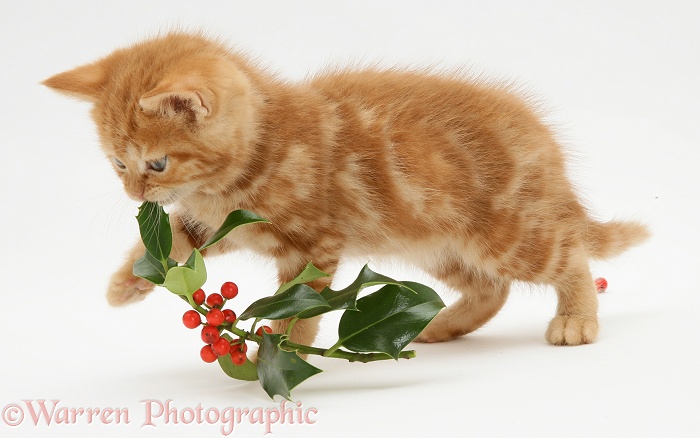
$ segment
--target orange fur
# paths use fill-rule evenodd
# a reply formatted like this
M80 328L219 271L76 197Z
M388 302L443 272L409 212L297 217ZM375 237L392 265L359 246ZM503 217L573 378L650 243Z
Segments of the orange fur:
M49 78L44 85L94 103L93 115L105 154L112 160L129 197L176 205L171 221L174 229L174 258L183 261L194 246L201 244L233 209L250 209L272 221L273 226L247 227L209 252L223 252L246 246L277 260L280 282L291 278L310 260L332 275L341 256L397 256L417 265L463 294L458 302L441 312L418 339L429 342L448 340L477 329L495 315L506 300L512 280L554 285L560 304L545 336L550 343L575 345L594 341L597 334L597 296L588 266L589 258L612 256L648 237L644 226L623 222L599 223L589 219L565 175L563 154L549 129L522 97L508 87L448 74L380 69L330 71L300 83L287 83L260 70L246 58L200 35L173 33L119 50L96 62ZM150 285L131 276L131 263L145 251L139 243L113 278L107 296L115 306L142 298ZM296 323L292 337L305 343L314 340L318 321ZM167 156L166 169L159 171L157 165ZM314 286L319 289L329 283L320 279Z

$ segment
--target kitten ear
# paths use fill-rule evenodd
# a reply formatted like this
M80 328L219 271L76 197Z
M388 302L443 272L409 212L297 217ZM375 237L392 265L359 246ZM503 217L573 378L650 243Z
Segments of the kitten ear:
M139 104L144 111L156 113L166 117L173 117L179 114L188 114L193 116L196 120L200 121L212 113L213 96L205 87L197 87L187 81L171 82L173 81L163 81L153 89L142 96L139 101Z
M92 102L96 102L108 78L108 70L104 64L100 62L88 64L76 68L53 76L43 81L42 84L59 92L65 94L84 100Z

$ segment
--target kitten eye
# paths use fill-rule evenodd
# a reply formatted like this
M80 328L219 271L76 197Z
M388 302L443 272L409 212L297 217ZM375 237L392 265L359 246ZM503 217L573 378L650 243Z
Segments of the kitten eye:
M161 159L156 161L152 161L148 163L149 168L154 171L159 172L163 172L167 165L168 159L167 155Z
M114 157L113 156L113 161L114 163L118 168L123 170L126 169L126 165L123 163L118 159Z

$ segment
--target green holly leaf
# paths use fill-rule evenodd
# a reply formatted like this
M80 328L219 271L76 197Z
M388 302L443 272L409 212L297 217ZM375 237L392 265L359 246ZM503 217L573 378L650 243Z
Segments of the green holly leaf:
M306 265L303 271L292 280L288 282L281 285L275 293L275 295L279 294L298 284L308 283L317 279L326 277L330 277L330 275L320 270L316 267L311 262Z
M192 305L192 293L203 286L206 281L207 275L206 269L202 255L197 249L194 249L188 260L184 265L172 267L168 270L162 285L173 293L187 297Z
M410 287L403 283L373 271L366 264L362 269L358 276L350 285L343 289L335 291L327 287L319 294L330 304L330 309L313 309L298 316L301 318L309 318L330 311L347 309L356 310L356 302L358 294L365 288L372 286L386 284L402 285L410 289Z
M258 354L257 370L260 383L263 388L273 400L275 395L280 395L286 399L291 400L291 390L308 378L322 371L299 357L295 352L291 352L281 349L280 344L284 339L284 335L264 333Z
M245 210L237 210L230 213L220 227L199 249L201 251L215 244L221 240L230 232L239 226L247 224L262 222L270 223L265 219L252 212Z
M404 282L411 290L395 285L388 285L373 293L357 300L357 311L349 310L343 313L338 328L339 340L336 345L341 344L349 350L357 352L383 352L398 360L399 352L420 333L445 305L438 295L430 288L422 284L411 282Z
M165 267L172 248L172 233L169 220L169 216L159 204L150 202L144 202L139 208L139 212L137 216L141 237L147 251Z
M257 365L248 359L243 365L234 365L231 359L230 355L225 355L218 358L218 362L223 371L230 377L238 380L253 381L258 380ZM221 336L230 342L234 339L227 334L222 334Z
M322 314L324 310L330 309L330 306L323 297L310 287L304 284L297 284L279 294L257 300L250 305L238 318L244 320L252 318L261 318L273 320L288 318L299 314L306 311L320 310Z
M162 285L165 281L165 277L168 269L177 266L177 262L169 257L166 262L167 269L166 269L161 261L154 258L154 257L150 252L146 251L143 257L139 259L134 263L132 272L134 276L143 278L156 285Z

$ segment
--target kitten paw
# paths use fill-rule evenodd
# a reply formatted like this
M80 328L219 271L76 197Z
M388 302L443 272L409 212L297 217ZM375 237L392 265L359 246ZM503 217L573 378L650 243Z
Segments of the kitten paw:
M148 293L154 289L154 285L146 280L129 274L128 275L117 273L112 278L107 294L107 300L110 305L117 307L143 300Z
M557 345L578 345L591 343L595 341L598 331L598 322L596 317L590 317L561 315L555 317L550 323L545 335L546 339L550 344Z
M414 342L425 343L429 343L446 342L460 337L467 333L461 330L455 329L445 325L437 324L434 321L423 330L419 336L414 339Z

